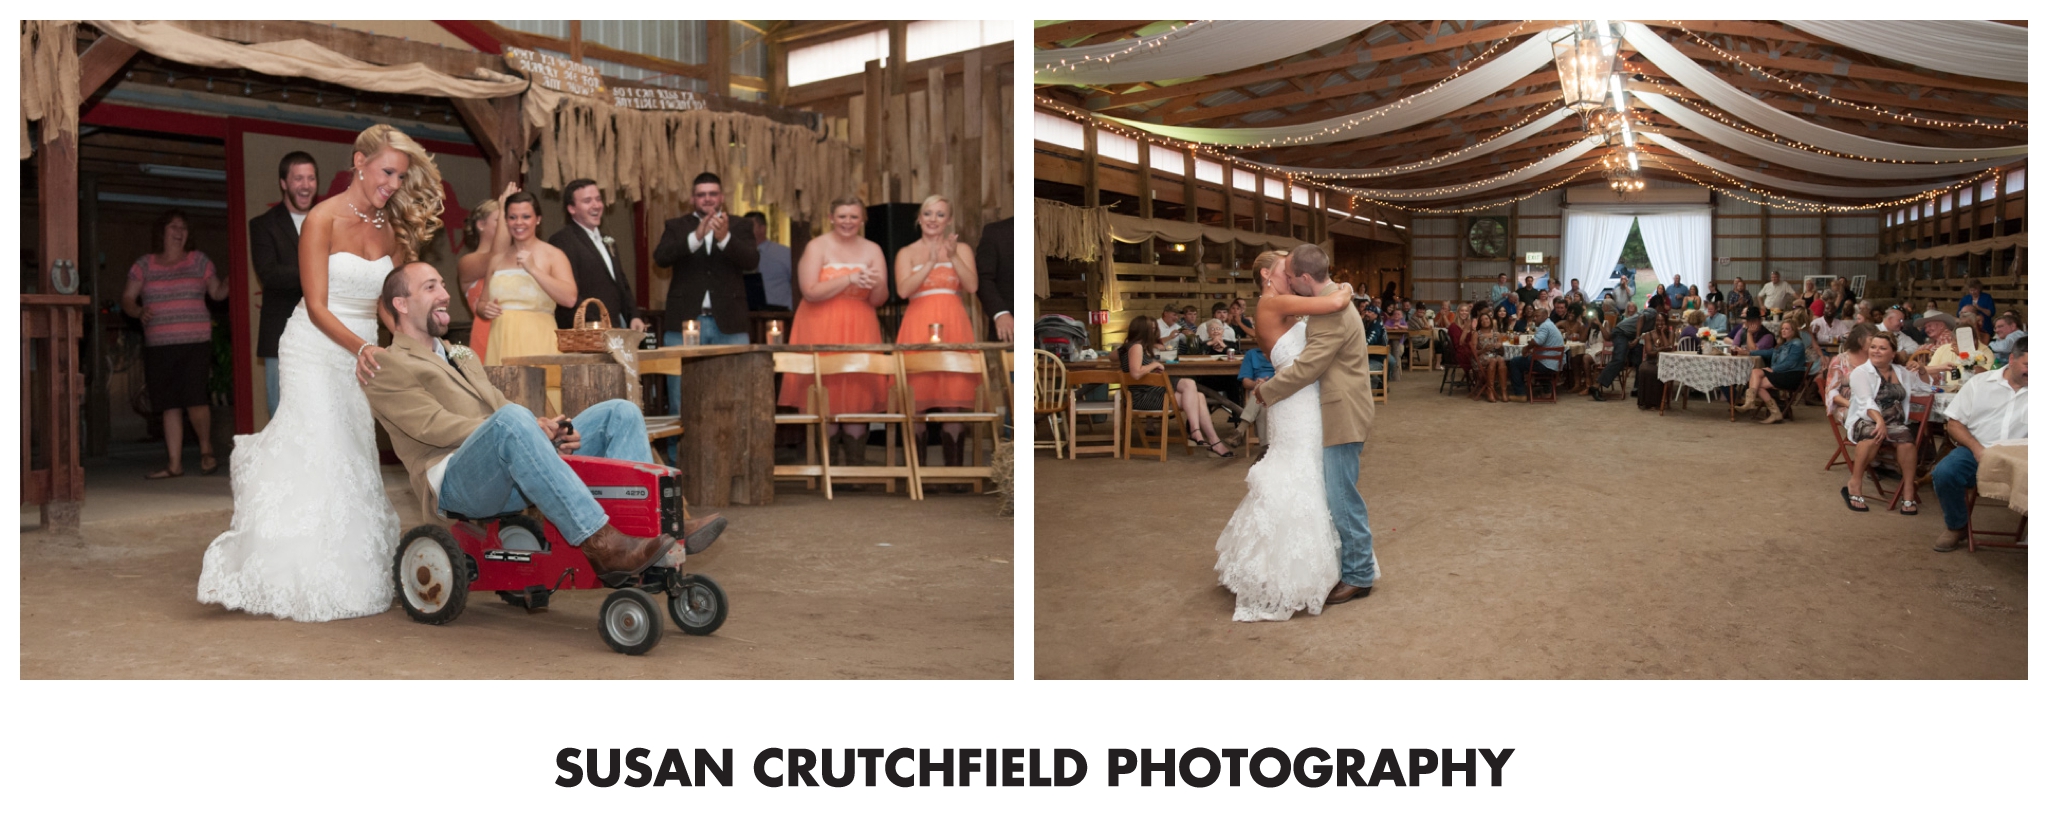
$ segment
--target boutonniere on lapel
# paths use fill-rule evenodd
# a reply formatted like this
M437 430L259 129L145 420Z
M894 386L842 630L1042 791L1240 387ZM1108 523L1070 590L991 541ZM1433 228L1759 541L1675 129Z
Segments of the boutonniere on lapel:
M450 357L455 362L460 363L467 360L471 360L475 359L475 354L469 347L457 344L450 344L448 348Z

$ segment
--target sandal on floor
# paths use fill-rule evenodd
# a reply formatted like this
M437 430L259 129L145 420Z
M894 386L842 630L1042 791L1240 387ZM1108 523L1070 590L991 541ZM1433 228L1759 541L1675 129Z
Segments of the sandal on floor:
M1212 452L1219 458L1226 459L1230 459L1235 457L1235 453L1227 450L1218 452L1217 447L1223 445L1223 442L1219 440L1208 445Z
M1902 500L1899 505L1898 512L1902 515L1918 515L1918 510L1917 508L1918 502L1914 500Z
M174 471L167 468L144 476L146 480L162 480L180 477L184 474L182 470Z
M1870 508L1865 504L1863 496L1852 495L1846 486L1841 488L1841 493L1849 510L1856 512L1868 512Z
M200 475L205 476L209 476L219 471L222 465L211 455L202 455L200 462Z

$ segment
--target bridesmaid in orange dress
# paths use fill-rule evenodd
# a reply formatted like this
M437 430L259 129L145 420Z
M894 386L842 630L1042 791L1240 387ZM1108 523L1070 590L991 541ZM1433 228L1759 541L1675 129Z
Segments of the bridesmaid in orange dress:
M974 293L979 288L973 251L952 231L951 204L942 196L934 194L922 202L918 221L923 238L898 250L894 266L898 293L909 300L897 333L897 343L930 343L933 325L939 325L939 341L951 343L973 343L974 331L961 296ZM948 372L913 373L908 380L919 412L934 410L967 410L973 407L980 378L973 374ZM966 425L950 422L942 427L942 448L947 466L963 465L962 437Z
M830 205L830 233L808 243L796 270L801 298L789 332L789 344L884 344L875 309L888 301L885 256L878 244L863 238L864 206L858 198L838 198ZM824 381L831 411L852 413L884 411L888 379L878 375L850 374L830 377ZM823 429L843 460L834 463L858 465L865 461L867 424L827 424ZM804 410L813 378L785 374L778 404Z

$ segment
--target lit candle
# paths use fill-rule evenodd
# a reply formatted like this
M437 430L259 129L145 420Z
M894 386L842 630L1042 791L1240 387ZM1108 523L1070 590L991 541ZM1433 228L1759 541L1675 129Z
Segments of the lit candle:
M771 320L768 330L768 340L770 344L781 344L783 335L779 320Z
M688 320L685 324L685 328L683 332L683 345L688 346L700 345L700 338L697 321L693 320Z
M942 323L932 323L929 327L931 343L942 343Z

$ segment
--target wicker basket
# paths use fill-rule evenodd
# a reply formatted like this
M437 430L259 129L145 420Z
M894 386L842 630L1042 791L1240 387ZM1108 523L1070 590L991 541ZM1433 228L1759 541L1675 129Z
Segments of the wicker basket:
M610 342L613 337L620 338L632 348L637 348L644 335L630 329L612 328L608 326L609 311L599 299L592 297L578 305L574 320L574 328L557 330L557 348L560 353L604 353L610 351ZM586 312L593 303L600 309L596 319L586 322Z

